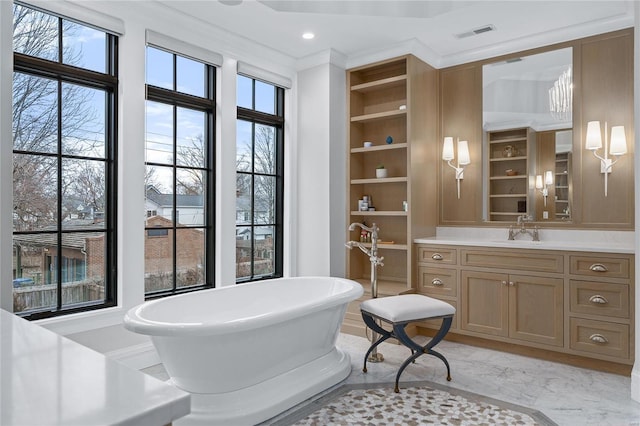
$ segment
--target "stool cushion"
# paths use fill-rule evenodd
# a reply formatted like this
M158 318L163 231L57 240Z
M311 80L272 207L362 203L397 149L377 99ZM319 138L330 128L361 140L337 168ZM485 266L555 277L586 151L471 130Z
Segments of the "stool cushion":
M363 311L369 313L393 323L412 321L445 316L455 314L455 308L447 303L427 296L415 294L408 294L406 295L401 295L370 299L361 303L360 308Z

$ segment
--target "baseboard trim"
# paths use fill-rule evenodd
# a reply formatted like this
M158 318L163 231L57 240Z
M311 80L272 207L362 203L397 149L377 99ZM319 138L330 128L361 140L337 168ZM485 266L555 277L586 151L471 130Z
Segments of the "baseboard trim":
M104 354L109 358L119 362L131 368L138 370L162 363L152 342L147 342L112 351Z
M640 402L640 371L635 364L631 374L631 398L636 401Z

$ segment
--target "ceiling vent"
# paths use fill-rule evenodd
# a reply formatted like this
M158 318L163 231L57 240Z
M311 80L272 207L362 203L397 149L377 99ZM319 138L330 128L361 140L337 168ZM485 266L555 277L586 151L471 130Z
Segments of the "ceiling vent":
M495 26L493 24L489 24L463 33L455 34L454 36L459 39L465 38L496 30Z

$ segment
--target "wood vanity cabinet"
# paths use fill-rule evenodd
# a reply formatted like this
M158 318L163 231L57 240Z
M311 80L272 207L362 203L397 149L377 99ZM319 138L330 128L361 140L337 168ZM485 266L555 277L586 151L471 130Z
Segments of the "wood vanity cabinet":
M560 251L516 248L512 249L465 246L418 244L416 248L417 292L448 302L457 308L451 333L476 337L617 363L631 365L634 360L634 268L634 255L628 254ZM439 322L421 322L420 327L436 329Z
M574 254L569 256L570 272L569 287L570 301L569 308L570 348L577 353L588 354L606 359L622 359L633 362L633 343L634 299L633 272L634 258L630 255L606 255Z
M446 302L454 306L458 312L458 273L458 251L456 248L444 247L418 246L416 251L417 255L417 292ZM430 328L439 329L441 324L441 320L422 321L421 325ZM450 330L454 331L458 329L459 325L458 319L459 315L455 315Z
M562 278L545 277L513 274L473 271L461 271L461 301L460 318L461 328L469 331L554 346L563 346L563 292L564 282Z
M563 304L564 288L562 256L543 252L529 250L509 251L465 248L460 250L462 270L461 275L461 292L460 327L464 330L546 345L563 346Z

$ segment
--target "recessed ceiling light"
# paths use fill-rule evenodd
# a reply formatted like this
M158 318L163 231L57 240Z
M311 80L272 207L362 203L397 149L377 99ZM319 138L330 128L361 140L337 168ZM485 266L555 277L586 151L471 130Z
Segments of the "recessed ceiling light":
M315 36L315 34L311 32L306 32L302 34L302 37L307 40L313 39Z

